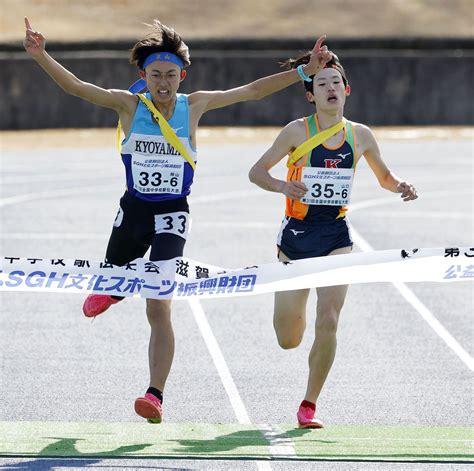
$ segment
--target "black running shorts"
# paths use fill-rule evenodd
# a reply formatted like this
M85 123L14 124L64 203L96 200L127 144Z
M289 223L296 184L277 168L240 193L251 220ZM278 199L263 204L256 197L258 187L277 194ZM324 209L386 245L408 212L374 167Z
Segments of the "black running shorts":
M121 266L138 258L143 258L151 246L149 259L153 261L166 260L182 256L190 224L189 207L185 197L155 202L148 202L133 196L127 191L120 200L120 207L115 220L106 253L106 262Z

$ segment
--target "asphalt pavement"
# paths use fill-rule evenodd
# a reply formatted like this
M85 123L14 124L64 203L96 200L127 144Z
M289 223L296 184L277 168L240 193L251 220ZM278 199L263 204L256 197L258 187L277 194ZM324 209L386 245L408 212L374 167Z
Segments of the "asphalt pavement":
M145 316L143 300L128 299L92 322L81 315L82 296L67 294L1 292L0 297L1 363L0 420L8 423L30 421L139 423L141 419L133 412L133 402L148 386L147 348L149 331ZM341 316L336 360L318 403L318 414L326 424L360 426L465 427L472 426L472 371L443 336L436 332L401 288L389 283L351 285ZM203 331L202 318L187 301L175 301L173 316L176 339L175 359L165 392L164 419L167 424L240 424L248 418L251 424L294 424L297 408L304 395L307 376L307 357L314 337L315 295L310 296L307 313L307 330L301 346L288 352L278 348L272 325L273 294L244 298L203 301L200 307L210 330ZM53 142L51 148L2 150L0 169L0 256L89 259L101 261L124 187L122 163L113 148L56 148ZM416 185L420 199L404 204L398 196L381 189L364 160L357 169L349 216L357 251L402 248L473 246L473 166L472 143L468 140L387 140L380 143L384 160L396 174ZM199 165L190 201L193 224L184 255L215 265L234 268L276 261L275 242L284 207L283 196L262 191L247 180L248 170L271 142L261 141L254 143L206 143L199 146ZM1 469L73 469L87 466L105 469L216 469L324 469L464 469L465 464L342 462L257 461L243 457L239 460L168 458L164 460L128 460L122 456L116 459L51 459L2 457ZM469 356L473 355L473 290L470 281L451 284L412 283L405 286ZM208 340L211 331L223 360L220 367ZM273 174L283 176L286 168L282 163Z

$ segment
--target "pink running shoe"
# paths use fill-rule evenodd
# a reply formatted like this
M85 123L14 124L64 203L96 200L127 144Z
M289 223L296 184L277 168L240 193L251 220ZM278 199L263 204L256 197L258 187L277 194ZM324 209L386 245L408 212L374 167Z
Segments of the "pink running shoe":
M312 428L316 429L323 428L323 424L320 420L315 418L315 412L312 408L308 407L300 406L297 414L298 424L298 428Z
M94 317L102 313L108 309L112 305L117 303L123 299L115 299L111 296L107 295L103 295L91 294L86 299L83 305L83 312L85 316L89 318Z
M134 405L135 411L138 415L146 419L150 423L156 424L161 423L162 419L162 408L161 401L151 393L146 393L144 397L137 398Z

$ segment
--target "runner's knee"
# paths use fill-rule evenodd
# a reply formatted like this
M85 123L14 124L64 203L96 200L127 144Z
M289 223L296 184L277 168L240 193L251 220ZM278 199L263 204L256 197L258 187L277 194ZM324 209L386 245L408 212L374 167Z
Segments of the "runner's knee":
M318 311L316 323L316 334L325 334L334 335L337 331L339 315L339 311L334 308L331 308L324 311Z
M278 342L281 348L286 349L290 349L295 348L300 345L302 340L305 328L305 320L304 316L299 316L298 318L286 319L285 318L285 322L280 322L274 321L274 327Z
M291 349L295 348L299 346L302 340L303 335L298 333L283 333L279 334L277 331L277 336L278 342L281 348L286 349Z

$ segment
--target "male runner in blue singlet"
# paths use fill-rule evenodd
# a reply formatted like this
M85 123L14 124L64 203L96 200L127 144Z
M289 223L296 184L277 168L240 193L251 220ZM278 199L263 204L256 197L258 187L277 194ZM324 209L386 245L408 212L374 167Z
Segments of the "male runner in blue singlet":
M290 67L297 70L304 82L308 101L314 103L316 110L312 116L295 120L283 129L270 148L252 168L249 174L250 180L265 190L282 193L286 196L286 211L277 241L279 261L285 261L348 253L353 249L348 225L345 217L357 162L363 155L383 188L401 195L404 201L414 200L418 197L412 185L399 179L389 170L381 158L379 149L371 130L362 124L343 119L344 104L350 90L344 69L334 54L325 67L314 75L306 74L303 68L310 58L308 54L287 63ZM347 291L347 285L317 288L317 313L315 338L309 357L309 374L305 397L300 406L297 415L299 428L319 428L323 426L321 421L315 417L316 402L332 365L336 350L336 334L339 317ZM275 293L274 326L279 344L284 349L296 348L300 343L305 330L306 306L310 289ZM292 162L291 155L301 144L325 130L338 125L342 128L325 141ZM269 170L284 158L289 153L287 181L278 180L270 175Z
M138 66L139 74L148 90L145 96L164 117L175 131L189 159L180 153L164 138L161 128L153 118L146 101L130 91L105 89L80 80L46 53L44 36L32 28L25 17L26 32L24 48L64 91L100 106L112 109L118 114L125 136L122 144L121 155L126 171L126 191L120 201L120 208L114 223L106 254L106 261L116 265L123 265L145 255L151 246L150 260L166 260L182 256L189 225L189 210L186 198L190 192L197 160L196 131L200 119L205 112L243 101L257 100L299 81L298 73L294 70L276 74L237 88L223 91L200 91L187 95L176 93L186 74L185 68L191 63L188 48L174 30L155 20L152 33L136 43L131 52L131 62ZM171 320L171 301L147 299L146 312L151 328L149 351L150 386L145 395L135 400L135 411L152 423L161 422L163 391L172 363L174 352L174 335ZM122 299L112 296L90 295L84 304L84 314L88 317L97 316ZM305 68L306 73L313 74L322 69L331 56L326 46L322 46L324 36L318 39Z

